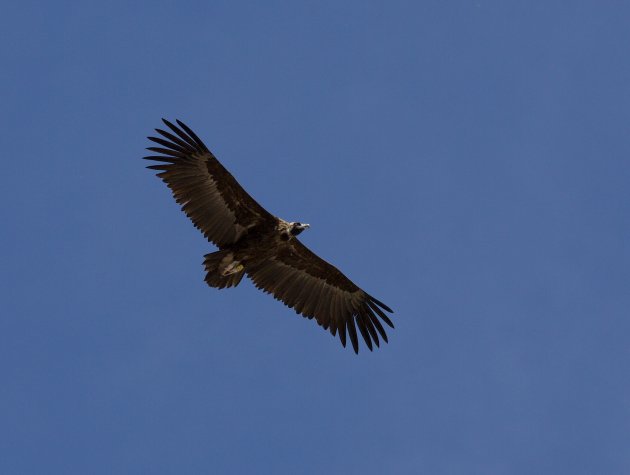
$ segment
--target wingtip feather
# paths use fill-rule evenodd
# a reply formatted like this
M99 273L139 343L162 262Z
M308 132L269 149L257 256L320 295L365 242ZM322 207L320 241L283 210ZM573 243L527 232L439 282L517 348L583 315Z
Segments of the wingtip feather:
M388 306L382 302L370 295L368 295L368 298L373 302L382 308L390 313L394 313L394 311Z

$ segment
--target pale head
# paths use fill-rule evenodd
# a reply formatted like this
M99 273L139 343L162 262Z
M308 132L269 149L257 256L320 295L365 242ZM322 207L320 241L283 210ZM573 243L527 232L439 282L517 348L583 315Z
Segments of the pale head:
M310 227L310 225L305 223L295 222L291 222L290 225L290 231L289 231L292 236L296 236L298 235L306 229Z

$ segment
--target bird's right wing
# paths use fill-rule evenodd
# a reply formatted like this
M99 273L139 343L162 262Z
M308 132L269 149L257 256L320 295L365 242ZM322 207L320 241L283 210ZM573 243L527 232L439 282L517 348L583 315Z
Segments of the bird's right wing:
M158 165L152 165L147 168L161 171L156 175L163 180L172 191L174 197L186 214L209 241L221 248L237 241L247 229L267 220L276 220L273 216L254 200L222 165L190 128L178 120L179 127L166 120L162 119L171 132L159 129L155 130L163 137L147 137L163 147L148 147L148 150L161 154L144 157L145 159L163 162Z
M357 326L368 348L372 351L372 342L379 346L379 333L383 340L387 342L387 335L379 319L393 328L393 324L383 311L392 312L390 308L361 289L336 268L312 252L297 239L294 238L279 245L276 255L266 261L245 267L247 273L258 288L270 293L288 306L309 319L313 318L334 336L338 333L343 346L346 347L346 331L355 350L358 354Z

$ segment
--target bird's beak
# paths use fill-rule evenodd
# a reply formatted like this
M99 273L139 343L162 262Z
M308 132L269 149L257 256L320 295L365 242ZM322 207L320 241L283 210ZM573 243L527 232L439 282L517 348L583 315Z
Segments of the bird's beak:
M310 228L310 224L304 223L300 226L304 229Z

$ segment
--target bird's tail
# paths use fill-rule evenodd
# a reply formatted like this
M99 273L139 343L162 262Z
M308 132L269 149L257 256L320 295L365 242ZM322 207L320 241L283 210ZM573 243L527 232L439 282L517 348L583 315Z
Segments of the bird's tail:
M239 284L245 272L243 266L238 261L234 260L234 255L232 251L228 250L224 250L204 255L204 266L207 273L204 280L209 286L221 289L228 287L234 287Z

